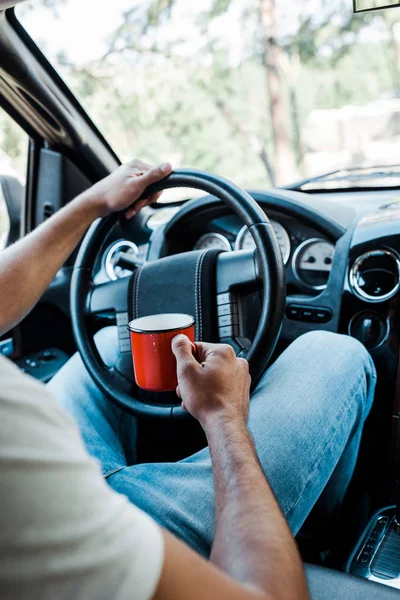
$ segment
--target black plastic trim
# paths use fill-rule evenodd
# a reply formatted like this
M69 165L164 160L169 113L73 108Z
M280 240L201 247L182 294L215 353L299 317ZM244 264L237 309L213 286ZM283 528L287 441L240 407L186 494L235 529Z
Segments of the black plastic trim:
M28 33L16 16L14 7L6 11L6 16L8 21L26 46L57 85L63 94L80 114L101 142L113 156L116 161L120 162L119 158L103 135L90 118L76 97L49 61Z

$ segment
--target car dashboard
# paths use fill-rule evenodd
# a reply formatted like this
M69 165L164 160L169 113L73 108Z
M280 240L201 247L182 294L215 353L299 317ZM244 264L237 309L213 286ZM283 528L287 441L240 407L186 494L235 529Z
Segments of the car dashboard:
M394 191L384 190L369 192L345 192L318 194L296 194L283 190L273 196L272 192L250 192L262 207L271 222L281 250L286 273L287 305L281 337L288 342L311 329L321 328L352 335L373 350L385 345L390 336L393 309L400 287L400 209ZM226 252L254 249L254 242L249 231L235 214L222 205L205 203L200 199L186 204L145 209L140 235L127 224L119 225L109 234L95 266L94 279L96 283L127 276L131 273L117 264L121 252L128 254L140 265L147 260L154 260L164 255L158 247L160 238L171 224L186 211L189 215L175 231L169 242L168 255L203 249L216 249ZM299 196L304 205L298 206ZM189 212L188 205L193 205Z

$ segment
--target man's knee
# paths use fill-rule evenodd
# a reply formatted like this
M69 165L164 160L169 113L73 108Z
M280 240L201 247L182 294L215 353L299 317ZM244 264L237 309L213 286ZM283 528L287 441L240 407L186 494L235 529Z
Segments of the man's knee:
M370 355L366 348L357 340L351 336L320 330L315 330L307 333L296 339L292 346L300 346L301 351L314 354L318 352L318 355L328 359L333 359L337 362L353 360L357 366L361 366L370 369L373 365Z
M355 381L361 385L364 384L366 389L365 398L369 405L372 401L376 378L376 370L372 359L366 348L357 340L350 336L319 330L309 332L298 338L291 346L291 351L302 354L305 362L311 369L313 365L318 365L318 369L325 369L328 374L338 377L338 381Z
M118 336L117 327L113 326L109 326L102 329L95 334L94 339L98 350L102 359L106 365L110 367L114 365L117 361L119 348L118 345Z

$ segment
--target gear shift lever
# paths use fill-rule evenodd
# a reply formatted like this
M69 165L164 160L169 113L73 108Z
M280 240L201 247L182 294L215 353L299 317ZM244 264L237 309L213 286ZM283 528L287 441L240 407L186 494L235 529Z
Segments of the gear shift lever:
M400 413L398 419L396 449L396 475L395 479L396 493L396 506L386 507L374 514L365 532L361 538L352 556L347 570L351 573L369 579L373 578L377 581L400 589Z

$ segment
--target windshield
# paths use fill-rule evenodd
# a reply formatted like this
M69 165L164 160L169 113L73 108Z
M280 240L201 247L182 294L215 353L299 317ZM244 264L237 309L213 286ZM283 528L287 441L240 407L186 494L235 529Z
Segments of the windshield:
M101 9L99 0L33 0L16 8L17 15L27 30L67 83L122 160L139 157L150 162L171 161L175 167L190 166L218 173L245 187L266 187L283 185L337 170L396 164L400 138L400 9L352 15L352 0L195 0L114 0ZM392 185L389 177L383 185Z

